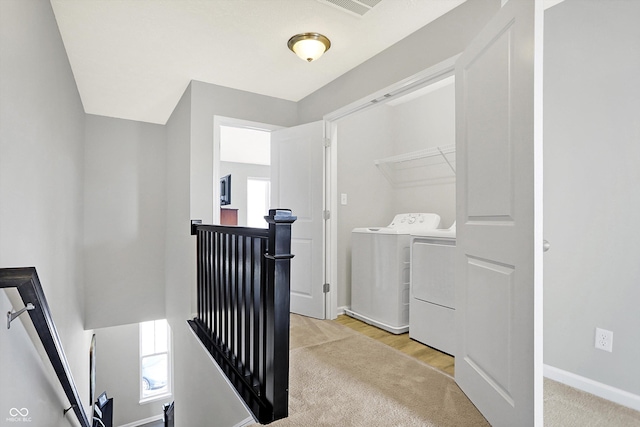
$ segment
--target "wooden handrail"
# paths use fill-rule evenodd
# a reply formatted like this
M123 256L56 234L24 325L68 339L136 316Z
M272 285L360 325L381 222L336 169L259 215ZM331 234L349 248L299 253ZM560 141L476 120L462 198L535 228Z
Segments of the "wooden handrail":
M54 322L39 279L35 267L26 267L22 268L6 268L0 269L0 288L16 288L26 307L30 302L35 308L28 310L29 315L65 393L82 427L91 427L90 423L81 401Z

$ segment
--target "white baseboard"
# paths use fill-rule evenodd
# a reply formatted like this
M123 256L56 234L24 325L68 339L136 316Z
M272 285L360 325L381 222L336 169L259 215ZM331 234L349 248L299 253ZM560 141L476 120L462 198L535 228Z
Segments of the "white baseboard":
M347 306L337 307L337 315L341 315L345 314L346 310L350 308Z
M253 419L253 417L247 417L246 419L234 425L233 427L246 427L257 423L256 420Z
M640 396L593 380L555 367L544 364L544 376L548 378L569 386L635 410L640 412Z
M163 418L165 417L162 414L154 416L145 419L136 421L124 425L118 426L121 427L136 427L152 422L165 419Z

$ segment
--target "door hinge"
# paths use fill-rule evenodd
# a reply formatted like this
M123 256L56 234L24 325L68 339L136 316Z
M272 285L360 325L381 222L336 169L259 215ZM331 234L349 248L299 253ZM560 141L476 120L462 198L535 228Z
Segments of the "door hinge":
M324 138L324 147L329 148L327 147L331 147L331 139L329 138Z
M330 211L328 210L324 210L323 213L323 219L325 220L329 220L331 216Z
M328 283L324 283L323 286L323 293L328 293L330 290L330 284Z

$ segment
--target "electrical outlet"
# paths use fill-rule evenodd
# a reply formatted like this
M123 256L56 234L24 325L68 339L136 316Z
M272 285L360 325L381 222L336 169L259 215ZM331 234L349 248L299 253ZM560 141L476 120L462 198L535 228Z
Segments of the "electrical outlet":
M613 332L604 329L596 328L595 337L595 348L598 349L610 352L612 352Z

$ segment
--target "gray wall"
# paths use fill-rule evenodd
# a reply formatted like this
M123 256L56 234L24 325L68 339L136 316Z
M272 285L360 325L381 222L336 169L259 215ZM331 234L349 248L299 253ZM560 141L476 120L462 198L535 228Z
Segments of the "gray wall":
M214 115L287 127L297 124L297 104L293 102L248 92L205 83L194 81L190 84L192 89L191 144L191 212L193 219L202 219L204 223L211 223L213 216L213 147L213 121Z
M475 35L483 28L486 22L500 9L501 0L473 0L466 2L350 71L341 76L299 102L299 122L305 123L321 119L325 115L424 70L461 52Z
M88 365L91 333L83 329L84 298L83 289L82 222L84 112L49 1L1 0L0 5L0 267L36 266L77 386L84 404L88 405L89 396ZM3 385L0 389L0 423L4 423L11 407L28 409L33 425L63 426L74 425L72 412L63 419L62 410L68 403L48 360L42 360L37 350L41 347L31 341L20 322L31 323L25 315L0 333L0 376ZM4 292L0 291L0 311L6 313L13 306Z
M215 423L220 426L237 425L251 416L235 397L225 379L210 360L191 333L185 321L195 313L195 240L189 233L191 219L202 219L205 223L213 221L213 119L215 115L286 126L296 124L296 103L194 81L188 87L167 124L166 269L166 314L172 329L174 348L174 392L176 407L176 425L205 425L212 422L211 413L216 414Z
M139 405L139 351L138 322L165 318L165 278L166 142L166 130L164 126L87 114L85 128L84 243L85 265L85 320L87 327L95 328L97 345L96 392L106 391L115 401L114 425L120 425L161 415L163 401Z
M195 282L195 244L190 232L190 144L191 122L191 84L185 92L166 125L167 135L166 200L165 293L166 315L172 331L172 341L174 348L174 376L173 391L176 408L176 425L198 425L190 423L190 412L200 412L199 407L211 407L223 414L230 412L229 416L225 415L221 418L234 420L239 409L228 409L217 405L213 396L192 394L190 383L198 380L188 375L192 358L186 349L191 345L192 338L185 320L191 316L191 290ZM231 392L221 376L211 383L212 390L223 389L217 393L227 394ZM211 365L200 367L204 369L216 369Z
M340 122L338 129L338 193L346 193L348 197L348 205L339 205L338 220L338 307L351 306L351 232L354 227L383 226L389 223L394 211L392 187L374 164L374 160L387 157L393 154L390 107L382 106L350 117Z
M232 174L231 197L231 204L223 207L225 208L238 209L238 225L247 226L247 178L263 178L270 179L270 165L262 165L231 162L220 162L220 177L224 176L228 174ZM265 216L269 213L265 211ZM266 221L264 226L267 226Z
M567 0L545 12L544 174L545 238L551 242L551 250L545 254L544 299L544 360L547 364L635 394L640 395L640 374L637 363L640 358L640 317L637 310L640 297L640 224L637 213L640 208L640 170L637 165L640 158L640 87L636 80L640 73L640 28L637 23L640 12L640 2L624 0L602 2ZM597 326L614 332L613 353L594 349L594 331Z
M166 136L164 126L92 115L88 115L86 123L84 208L85 292L86 327L99 328L165 318L164 282L165 232L165 214Z
M106 391L109 397L114 398L114 426L119 426L140 420L162 416L162 403L169 403L173 400L169 397L165 399L139 404L140 395L139 338L139 323L96 329L96 394Z
M391 108L391 114L393 134L394 155L398 155L440 146L455 145L455 86L451 84L415 99ZM425 179L423 184L396 188L394 192L394 214L405 212L435 212L441 216L441 228L449 227L455 220L456 212L455 187L455 175L440 156L424 160L434 165L421 168L420 172ZM455 155L448 157L450 161L455 161Z

